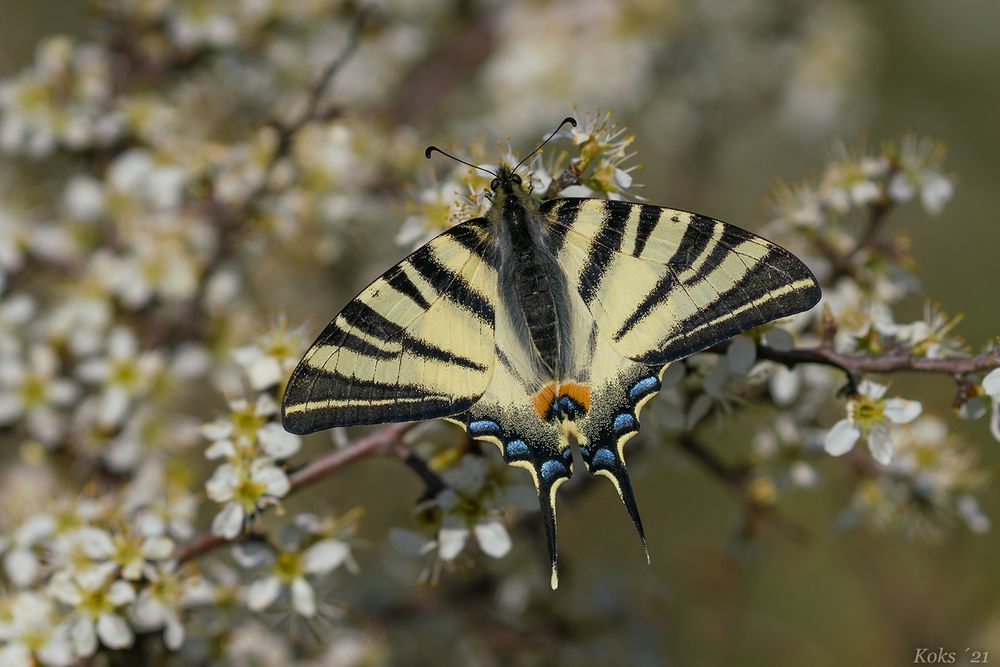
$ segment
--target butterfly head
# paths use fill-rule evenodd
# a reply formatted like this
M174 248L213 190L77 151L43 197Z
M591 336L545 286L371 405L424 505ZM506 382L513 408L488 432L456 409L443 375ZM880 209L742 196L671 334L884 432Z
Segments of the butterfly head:
M568 124L576 128L577 122L571 117L567 117L559 125L543 142L517 164L513 167L502 162L495 172L484 167L470 163L452 155L434 146L429 146L425 151L425 157L430 158L433 152L437 152L455 161L494 176L490 184L490 189L494 195L500 194L509 195L523 192L523 185L521 176L516 173L518 168L536 154L546 144L553 139L560 130Z
M494 193L512 194L514 187L522 187L522 179L508 164L501 164L495 173L495 177L490 184L490 190Z

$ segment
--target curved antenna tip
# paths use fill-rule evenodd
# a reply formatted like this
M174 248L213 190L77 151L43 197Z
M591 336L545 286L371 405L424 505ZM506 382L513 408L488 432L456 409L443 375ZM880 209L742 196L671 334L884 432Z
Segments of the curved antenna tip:
M432 145L433 146L428 146L425 150L425 158L430 159L433 152L440 149L438 149Z
M567 117L562 121L561 125L568 123L572 125L573 127L577 127L577 121L572 117Z

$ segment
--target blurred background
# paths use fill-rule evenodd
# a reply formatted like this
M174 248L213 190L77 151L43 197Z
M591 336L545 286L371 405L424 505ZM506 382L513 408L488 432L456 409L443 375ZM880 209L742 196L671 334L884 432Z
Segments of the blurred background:
M423 146L432 143L457 147L506 141L522 155L567 113L610 108L634 136L637 193L651 202L697 211L759 231L772 218L773 185L817 175L835 141L870 147L912 132L947 144L947 172L957 175L955 197L940 217L912 208L894 212L888 226L909 235L923 294L964 316L961 335L977 345L1000 332L995 273L1000 227L996 218L996 180L1000 171L1000 40L997 2L742 0L500 2L410 0L377 4L375 18L328 94L336 114L371 123L356 131L343 164L323 164L328 180L273 215L277 241L254 248L244 296L251 304L233 336L247 339L283 312L308 340L355 292L408 250L392 240L440 166L423 162ZM805 534L772 529L746 541L742 498L684 457L665 434L663 447L645 448L631 468L653 560L649 568L612 486L590 479L560 504L561 589L548 592L540 524L528 513L508 558L446 572L436 587L416 584L419 567L387 545L390 528L406 525L421 484L396 460L366 460L285 503L292 511L363 505L361 572L323 593L344 609L343 618L319 629L321 635L352 627L382 646L370 663L484 665L910 665L918 647L982 650L1000 652L1000 581L991 572L1000 543L996 531L982 535L954 529L931 541L841 521L853 473L831 459L816 463L820 487L785 494L779 507ZM354 4L287 3L307 17L272 44L266 21L226 43L208 18L225 3L181 2L189 23L174 33L211 52L209 64L143 74L152 96L162 81L177 117L164 120L178 135L203 133L219 143L243 140L274 113L293 110L319 69L341 49ZM58 32L82 40L130 39L129 27L93 21L95 8L118 5L69 0L0 1L0 77L12 77L32 64L40 41ZM983 423L963 423L949 413L954 386L947 377L895 376L892 389L935 407L993 474L1000 456ZM0 177L6 189L31 187L38 202L86 155L51 165L27 154L4 157ZM754 406L701 431L725 460L746 458L750 435L774 414ZM338 138L324 135L309 160L337 162ZM1000 515L1000 497L992 483L979 498L986 515ZM911 297L898 306L903 320L919 318L924 297ZM285 215L319 219L306 233L284 224ZM311 454L332 446L324 433L305 444ZM279 635L287 629L279 617L263 623ZM205 391L216 411L226 406L218 392ZM169 138L156 148L169 158ZM166 4L149 1L150 16ZM323 260L302 259L315 249Z

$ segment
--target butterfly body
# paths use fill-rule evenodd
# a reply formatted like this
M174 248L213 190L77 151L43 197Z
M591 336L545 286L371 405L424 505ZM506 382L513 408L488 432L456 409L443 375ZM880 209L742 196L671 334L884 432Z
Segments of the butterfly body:
M645 204L591 199L555 199L538 204L511 168L502 166L491 186L494 202L484 218L469 219L435 238L369 285L327 326L291 377L283 401L283 423L290 432L305 433L333 426L444 418L462 425L472 437L494 443L507 463L529 470L537 488L552 564L552 586L556 586L555 493L573 473L571 442L575 442L589 471L612 480L645 546L642 526L624 461L623 445L638 432L640 408L660 390L660 379L668 364L752 327L812 307L820 294L811 272L792 254L746 231L703 216Z

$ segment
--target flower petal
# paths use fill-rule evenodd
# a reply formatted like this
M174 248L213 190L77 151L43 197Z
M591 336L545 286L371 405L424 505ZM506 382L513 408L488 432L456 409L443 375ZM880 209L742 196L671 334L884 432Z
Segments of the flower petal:
M234 539L242 532L244 516L244 511L241 505L235 502L232 502L225 505L221 512L213 519L212 528L213 533L227 539Z
M313 589L304 577L297 577L292 581L291 588L293 608L303 617L310 618L316 614L316 609L314 593Z
M739 336L732 339L726 352L726 358L729 369L732 374L740 375L749 372L753 366L756 360L756 345L754 340L748 336Z
M112 583L109 589L107 597L108 601L117 606L122 606L132 602L135 598L135 592L133 587L125 581L119 580Z
M889 387L867 379L862 381L858 387L858 392L874 399L880 399L886 392Z
M269 422L261 427L258 431L258 438L264 452L275 459L285 459L297 453L301 446L301 440L299 436L289 433L279 424L275 422Z
M868 435L868 445L873 457L883 465L887 465L892 462L893 452L893 445L891 433L888 427L883 424L877 426L870 431Z
M205 485L208 497L217 502L226 502L230 500L234 497L235 490L238 486L240 482L240 474L238 469L233 464L224 464L215 470L211 478L207 481Z
M769 386L771 394L776 403L781 406L786 406L791 404L798 395L801 384L801 375L794 369L790 369L784 366L778 366L774 371L770 379Z
M166 646L169 650L176 651L180 649L183 644L185 633L183 625L172 612L167 619L165 624L164 641Z
M1000 399L1000 368L998 368L993 370L984 377L981 384L984 391L992 397Z
M333 539L326 539L318 542L307 549L303 554L303 566L308 573L317 574L324 574L336 568L347 560L350 554L350 550L347 544L341 541Z
M990 425L991 433L996 440L1000 441L1000 399L994 399L992 402L992 407Z
M76 654L80 657L88 657L96 651L97 647L97 638L93 622L89 616L82 616L72 625L70 633Z
M917 418L922 411L922 406L920 402L898 398L892 398L885 401L884 407L885 415L893 422L897 424L905 424L910 422Z
M248 587L246 601L249 608L254 611L260 611L270 606L277 598L281 590L281 583L277 576L269 576L256 580Z
M507 554L511 548L511 539L503 524L495 520L477 522L474 528L476 539L484 553L493 558L501 558Z
M443 528L439 529L438 542L439 555L442 560L448 561L452 560L462 551L469 536L470 532L467 528Z
M174 549L174 542L169 538L162 536L145 539L141 547L141 552L143 557L149 560L164 560L170 557Z
M826 452L833 456L839 456L845 454L851 450L859 438L861 434L860 430L855 423L846 419L837 422L827 435L824 445Z
M265 488L265 493L275 497L282 497L287 494L290 489L290 483L285 473L270 461L266 459L258 459L251 465L251 477L253 481L263 485Z
M103 613L98 616L96 628L98 636L103 644L109 648L118 649L125 648L132 645L133 639L133 634L131 629L124 618L116 614Z

